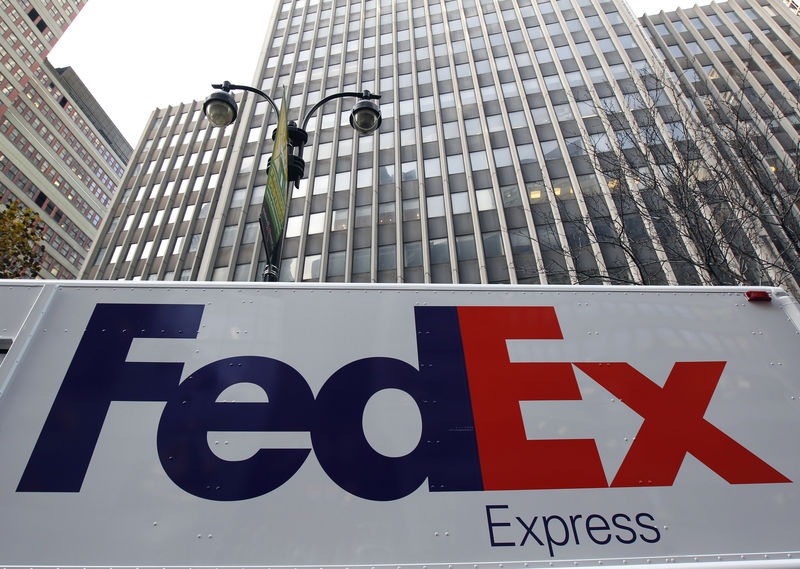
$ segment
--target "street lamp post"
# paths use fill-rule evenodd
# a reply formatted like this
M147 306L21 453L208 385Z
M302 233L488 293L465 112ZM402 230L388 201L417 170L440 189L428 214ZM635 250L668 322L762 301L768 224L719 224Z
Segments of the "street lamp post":
M362 92L340 92L325 97L314 105L304 116L299 127L293 120L287 123L287 162L286 177L288 184L294 183L297 188L305 172L305 162L303 158L304 147L308 140L307 125L314 113L325 104L336 99L352 97L359 99L352 108L349 122L354 129L361 134L369 134L378 129L382 120L379 106L376 102L381 96L366 90ZM213 126L224 128L236 120L238 111L236 101L230 90L242 90L251 92L265 99L280 117L280 110L272 98L262 91L254 87L234 84L226 81L220 84L213 84L212 88L217 89L204 100L203 112ZM271 247L264 222L261 223L262 238L267 254L267 264L263 277L265 281L274 282L278 280L279 274L278 262L283 233ZM284 190L288 201L288 186ZM286 207L284 216L288 216L288 207ZM282 221L285 230L286 217ZM273 133L273 141L277 132Z

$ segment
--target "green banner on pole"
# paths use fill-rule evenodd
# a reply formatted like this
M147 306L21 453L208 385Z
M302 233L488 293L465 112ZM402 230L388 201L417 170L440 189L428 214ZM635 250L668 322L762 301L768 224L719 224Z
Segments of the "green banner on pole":
M282 98L272 156L271 156L265 192L264 207L268 216L272 242L277 243L281 236L284 229L287 195L287 163L288 159L287 128L287 106L284 94Z

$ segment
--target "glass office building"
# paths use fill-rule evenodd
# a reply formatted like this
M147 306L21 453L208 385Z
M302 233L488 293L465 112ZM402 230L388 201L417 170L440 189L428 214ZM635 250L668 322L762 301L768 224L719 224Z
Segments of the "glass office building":
M705 275L673 250L693 255L682 234L668 231L670 220L628 219L615 190L633 183L598 169L597 159L602 153L628 150L619 130L638 130L635 101L647 100L658 108L658 126L669 132L663 117L683 101L679 92L653 103L646 77L668 72L653 40L652 26L642 26L623 1L571 0L280 0L252 83L278 99L285 94L290 119L297 120L320 99L335 92L368 90L381 94L382 125L374 135L358 136L348 124L351 99L330 102L309 123L306 176L291 192L280 269L281 281L484 283L584 283L635 282L693 285L708 282ZM209 128L197 102L154 112L100 238L82 275L87 278L227 280L258 280L266 260L257 230L276 116L266 102L246 93L236 123L222 131ZM785 17L795 17L783 4L773 7ZM619 219L627 219L623 231L614 231ZM661 246L666 239L678 242L674 248Z
M100 223L122 177L125 165L132 149L71 68L55 69L48 62L47 55L85 4L87 0L0 0L0 160L0 203L19 201L36 212L45 223L42 277L76 278L97 233Z

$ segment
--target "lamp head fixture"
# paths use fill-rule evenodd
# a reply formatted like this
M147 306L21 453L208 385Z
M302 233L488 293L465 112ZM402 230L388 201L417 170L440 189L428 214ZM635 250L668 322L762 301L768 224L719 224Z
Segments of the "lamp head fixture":
M353 106L350 117L350 123L352 127L361 134L370 134L379 128L382 121L380 109L375 100L380 98L380 95L373 94L368 91L364 91L357 103Z
M206 98L203 104L203 112L211 124L216 127L223 128L234 122L237 116L237 104L234 97L230 92L223 90L214 91L214 92Z

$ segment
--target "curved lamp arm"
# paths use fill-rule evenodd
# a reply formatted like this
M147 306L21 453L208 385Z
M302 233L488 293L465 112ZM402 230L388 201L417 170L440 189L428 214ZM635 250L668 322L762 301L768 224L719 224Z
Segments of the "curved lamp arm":
M305 114L300 127L302 130L306 130L307 124L314 113L322 106L329 101L340 98L351 97L355 97L363 100L380 99L381 95L374 94L367 90L360 92L343 92L330 95L324 98L317 103Z
M242 90L254 93L262 97L268 101L278 116L280 112L276 104L270 96L257 88L243 85L232 84L225 80L222 84L211 84L212 88L221 90L225 92L229 92L232 90Z

